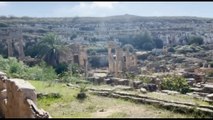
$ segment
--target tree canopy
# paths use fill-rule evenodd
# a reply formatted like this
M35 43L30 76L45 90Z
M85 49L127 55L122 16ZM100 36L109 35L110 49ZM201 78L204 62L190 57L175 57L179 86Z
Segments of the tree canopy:
M204 42L203 38L199 36L194 36L192 35L188 37L187 40L189 45L193 44L202 45Z
M152 50L154 48L163 48L163 41L159 38L153 38L153 37L149 31L145 31L140 33L129 35L119 37L120 42L124 45L126 44L130 44L134 46L136 49L143 50Z

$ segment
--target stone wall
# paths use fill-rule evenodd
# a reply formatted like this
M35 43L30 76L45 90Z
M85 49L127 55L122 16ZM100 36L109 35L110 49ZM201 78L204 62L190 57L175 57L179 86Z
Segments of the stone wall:
M0 92L1 90L0 99L0 109L1 117L8 118L48 118L50 117L48 113L41 109L38 109L36 105L37 96L36 95L35 88L28 82L24 80L20 79L9 79L7 78L5 73L1 72L0 73Z

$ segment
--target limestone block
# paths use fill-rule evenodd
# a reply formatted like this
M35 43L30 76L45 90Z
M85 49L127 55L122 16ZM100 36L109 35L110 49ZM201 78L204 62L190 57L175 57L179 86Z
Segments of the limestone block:
M6 76L6 73L5 73L1 71L0 72L0 76Z
M203 92L209 93L213 93L213 85L208 84L204 84Z
M139 88L139 86L143 84L142 81L134 81L133 83L133 87L137 89Z
M6 118L16 117L18 118L22 117L23 118L32 118L34 116L31 110L29 105L26 102L26 100L27 98L33 100L35 103L36 101L36 97L35 88L29 83L28 82L21 79L10 79L6 82L7 86L7 93L8 97L7 106Z
M1 91L0 100L7 98L7 90L5 89Z
M175 95L180 93L176 91L167 90L163 90L160 92L165 93L169 95Z
M147 90L144 88L140 88L140 92L143 93L147 93Z
M114 87L116 88L115 89L126 90L129 91L127 90L132 90L132 88L128 86L123 86L119 85Z
M208 98L212 100L213 100L213 92L212 94L208 94L207 97Z
M124 85L128 86L129 84L129 80L125 79L119 79L117 83L120 85Z
M7 105L6 107L7 101L7 99L3 99L1 100L0 101L0 112L2 117L5 117L5 114L7 110Z

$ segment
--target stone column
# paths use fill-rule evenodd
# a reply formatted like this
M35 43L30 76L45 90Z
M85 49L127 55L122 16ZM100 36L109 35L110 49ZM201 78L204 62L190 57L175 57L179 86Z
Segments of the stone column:
M116 58L115 71L115 76L118 77L118 73L122 71L122 68L121 63L123 54L122 53L122 49L120 48L116 48Z
M129 69L130 59L129 47L126 52L126 57L125 55L126 59L126 69L127 71Z
M108 68L109 72L114 72L114 69L113 71L114 65L113 66L114 62L113 60L115 59L113 59L112 50L112 47L109 43L108 48Z
M8 57L12 57L13 55L13 51L12 38L10 36L7 40L8 53Z
M86 59L84 59L85 67L85 79L89 78L88 77L88 63Z
M19 47L17 48L19 48L18 53L19 53L19 57L22 61L23 60L25 56L23 48L23 36L21 35L18 40L19 44L18 43Z

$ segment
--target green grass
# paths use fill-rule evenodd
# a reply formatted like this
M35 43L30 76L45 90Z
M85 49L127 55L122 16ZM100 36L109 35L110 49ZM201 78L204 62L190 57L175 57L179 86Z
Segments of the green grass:
M129 116L125 113L123 112L116 112L114 113L113 113L109 116L106 117L113 118L121 118Z
M36 92L52 93L53 92L59 93L63 96L60 98L38 98L37 102L38 108L42 108L46 111L48 111L53 118L106 118L113 117L111 118L127 117L131 117L150 118L148 117L157 118L185 118L192 117L191 115L187 115L176 113L163 109L157 108L151 105L138 104L130 101L126 101L121 99L110 98L93 95L86 92L87 96L84 100L78 100L76 97L80 90L80 88L71 88L62 83L56 83L51 86L52 87L48 87L48 83L40 81L30 80L28 81L36 88ZM92 84L88 86L92 87ZM102 113L100 110L102 110L103 109ZM93 86L96 87L98 86Z

